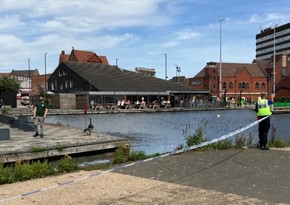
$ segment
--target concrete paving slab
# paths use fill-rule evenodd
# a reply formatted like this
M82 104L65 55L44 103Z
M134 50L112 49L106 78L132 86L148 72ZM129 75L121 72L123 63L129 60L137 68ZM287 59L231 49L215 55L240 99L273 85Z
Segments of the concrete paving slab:
M195 151L142 163L116 171L118 173L166 182L191 187L215 191L221 193L233 194L250 198L255 198L264 201L262 204L275 204L279 203L286 204L290 203L290 151L274 150L265 151L254 149L238 150L216 151L202 151L204 152Z
M290 204L290 197L289 193L290 183L289 171L290 165L290 153L285 151L276 150L264 151L253 149L239 150L191 152L178 155L173 155L141 163L137 163L132 166L123 168L113 172L92 171L88 172L83 171L56 176L4 185L0 186L0 203L7 204L93 204L156 204L160 205L164 204L216 204L220 205L229 204L269 205L276 204Z
M30 132L25 132L16 128L11 128L6 124L0 123L0 128L9 128L10 132L10 140L5 140L1 141L0 146L0 159L4 162L13 162L19 160L27 160L43 158L55 156L60 156L66 154L75 154L79 153L112 149L117 148L121 142L126 141L126 139L120 137L104 134L96 133L92 132L91 135L88 135L81 130L76 129L69 127L61 125L47 124L44 125L44 138L37 137L33 137L34 131Z

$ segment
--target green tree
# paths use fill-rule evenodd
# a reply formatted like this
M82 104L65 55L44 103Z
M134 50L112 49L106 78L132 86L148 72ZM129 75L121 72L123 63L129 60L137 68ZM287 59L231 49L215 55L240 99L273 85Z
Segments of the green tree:
M14 78L10 78L5 76L4 77L0 77L0 91L18 91L20 89L20 85Z

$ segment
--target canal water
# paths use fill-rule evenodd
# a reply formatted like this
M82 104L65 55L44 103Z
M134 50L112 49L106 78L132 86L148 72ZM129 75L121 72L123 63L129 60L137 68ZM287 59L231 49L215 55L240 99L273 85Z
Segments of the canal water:
M46 122L55 124L58 123L76 128L83 129L88 126L90 117L94 126L94 132L113 134L117 136L129 138L135 150L141 150L146 152L146 154L163 153L173 151L178 145L186 143L185 142L183 131L188 125L190 133L194 133L195 129L201 126L205 126L205 136L209 139L216 138L252 123L256 120L256 115L254 111L250 110L218 110L216 111L198 111L176 112L141 113L126 113L104 114L72 115L53 115L48 116ZM276 131L276 136L288 141L290 140L290 114L276 114L271 117L271 125ZM252 135L256 143L258 139L258 127L257 125L241 133L245 136ZM269 130L269 136L270 138L272 129Z

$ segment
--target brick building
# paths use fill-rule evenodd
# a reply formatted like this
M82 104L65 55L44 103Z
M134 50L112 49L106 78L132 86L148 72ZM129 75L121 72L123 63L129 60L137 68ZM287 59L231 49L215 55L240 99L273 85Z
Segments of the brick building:
M288 96L290 96L290 64L288 60L288 56L286 52L276 54L275 63L275 82L274 84L273 65L273 58L266 60L255 60L251 63L222 63L222 99L229 97L237 99L241 98L250 101L256 101L260 95L261 91L272 95L274 87L277 98ZM189 79L189 85L198 89L209 90L214 98L215 97L219 96L219 63L215 62L209 62L197 75Z
M250 64L234 63L222 63L222 98L228 97L238 99L242 97L243 99L247 99L248 101L252 101L257 99L261 92L267 92L267 78L261 68L255 63ZM194 78L190 78L189 81L190 86L197 88L206 90L206 89L210 90L211 94L215 98L219 96L219 63L215 62L209 62Z
M268 93L275 93L275 97L278 98L285 97L289 97L290 95L290 64L288 55L285 51L280 53L275 54L275 76L274 73L274 68L273 63L274 59L273 57L268 60L256 60L255 62L263 69L265 74L267 77L269 86L268 87ZM275 89L275 92L272 90Z
M65 51L62 51L59 58L59 63L67 61L88 62L99 63L107 65L109 64L106 56L99 56L95 53L90 51L77 50L73 49L72 50L70 54L65 54Z

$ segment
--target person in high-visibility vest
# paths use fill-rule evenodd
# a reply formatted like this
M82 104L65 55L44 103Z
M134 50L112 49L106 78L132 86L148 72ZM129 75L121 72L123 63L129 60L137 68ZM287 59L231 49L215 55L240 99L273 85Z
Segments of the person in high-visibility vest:
M267 141L268 136L268 132L270 128L270 117L272 114L270 107L272 105L272 101L265 98L265 93L261 93L261 99L259 99L256 103L255 112L256 110L257 115L257 119L266 118L264 117L270 116L259 123L259 143L258 147L262 150L269 150L268 146L267 148L268 139Z

